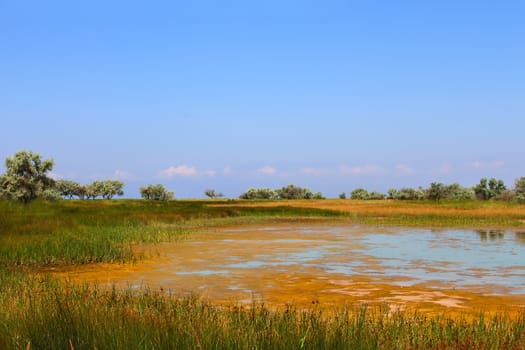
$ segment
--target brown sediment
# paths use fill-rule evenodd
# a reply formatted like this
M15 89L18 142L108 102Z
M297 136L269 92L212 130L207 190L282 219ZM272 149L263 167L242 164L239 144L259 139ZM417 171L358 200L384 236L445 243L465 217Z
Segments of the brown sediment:
M156 290L169 291L177 296L195 294L216 304L229 304L263 302L268 306L278 308L293 305L301 308L322 306L327 307L356 306L364 304L375 305L385 305L394 310L415 310L432 313L458 313L475 315L481 311L493 313L503 312L514 313L525 307L525 295L495 295L491 288L472 290L457 288L454 284L439 283L412 283L408 277L379 275L371 276L357 272L351 275L329 272L320 267L323 258L310 257L307 264L295 263L290 265L278 260L272 255L277 249L291 256L303 252L310 246L319 244L319 237L315 234L306 234L289 225L270 229L252 229L247 232L240 232L238 226L232 230L224 229L194 235L184 242L158 244L153 247L158 256L135 264L101 264L78 266L52 272L57 276L76 282L96 282L100 286L130 288L147 287ZM345 249L360 248L359 241L342 244L335 235L329 238L330 244L326 249ZM361 255L360 259L380 270L380 266L371 256ZM429 272L440 267L428 267ZM483 268L475 271L482 274ZM141 247L142 252L149 249Z

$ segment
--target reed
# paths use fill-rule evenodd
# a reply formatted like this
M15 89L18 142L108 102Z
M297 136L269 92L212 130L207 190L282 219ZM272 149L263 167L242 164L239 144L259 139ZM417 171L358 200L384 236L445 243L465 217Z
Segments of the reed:
M513 318L504 315L490 316L481 315L475 319L457 319L404 312L392 312L385 307L371 308L366 307L330 309L323 310L322 306L307 310L299 310L292 307L284 309L269 309L263 304L216 306L195 297L178 298L172 295L144 288L140 290L122 289L103 290L93 286L78 286L43 276L38 277L2 272L0 281L9 288L0 292L0 348L5 349L58 349L62 348L87 349L239 349L377 349L516 349L525 347L525 312Z

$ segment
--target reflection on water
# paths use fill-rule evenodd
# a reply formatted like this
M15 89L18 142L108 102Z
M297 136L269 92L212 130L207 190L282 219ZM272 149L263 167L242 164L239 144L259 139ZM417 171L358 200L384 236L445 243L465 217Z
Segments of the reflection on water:
M484 241L490 240L491 241L502 240L504 237L504 231L500 230L476 230L481 240Z
M524 244L525 244L525 232L515 232L516 239L519 243Z

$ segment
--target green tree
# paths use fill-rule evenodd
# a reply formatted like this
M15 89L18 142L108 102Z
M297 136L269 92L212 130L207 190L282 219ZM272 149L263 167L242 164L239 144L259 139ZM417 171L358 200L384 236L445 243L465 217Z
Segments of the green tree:
M239 196L240 199L254 200L257 199L276 199L277 197L277 192L269 188L251 188L246 191Z
M310 189L304 188L291 184L286 186L285 186L278 190L276 190L279 199L312 199L314 195Z
M427 189L426 193L426 197L431 200L440 200L445 198L446 196L446 186L442 183L440 183L432 182L429 189Z
M351 199L364 200L369 198L369 194L367 190L363 188L358 188L351 191L350 195Z
M219 192L218 193L213 189L206 189L204 192L204 194L208 197L212 199L224 197L224 194Z
M467 200L474 199L475 197L475 193L473 189L469 188L462 187L459 183L453 183L449 185L444 187L444 194L443 199L460 200Z
M339 198L342 199L346 199L346 193L345 192L341 192L343 193L339 194Z
M487 200L499 197L504 190L507 190L503 180L496 180L494 177L489 180L485 178L480 179L480 183L473 187L475 194L476 198L483 200Z
M52 159L42 160L40 154L29 151L22 150L14 154L14 157L7 157L5 161L6 173L0 176L0 197L21 202L26 204L54 188L54 180L47 176L48 172L52 170L54 163Z
M98 197L102 196L104 192L104 185L103 181L94 181L94 182L88 185L86 185L86 198L89 199L95 199Z
M118 180L106 180L102 182L102 186L101 195L104 199L111 199L116 196L122 196L124 195L123 188L124 187L124 183Z
M388 198L398 200L420 200L424 198L425 196L425 191L421 188L416 189L410 188L402 188L398 190L396 189L389 189L388 192Z
M514 188L515 195L516 201L517 199L520 203L524 203L525 201L525 177L521 177L515 181L515 190Z
M382 193L375 191L369 192L368 199L373 200L381 200L385 199L386 196Z
M162 184L158 184L154 185L150 184L150 185L140 187L140 191L142 199L153 200L166 201L174 199L174 193L170 191L166 190L166 189Z
M312 198L315 199L325 199L325 198L321 192L317 192L315 193L314 193Z
M72 199L74 196L78 196L80 199L81 197L82 190L81 192L82 185L81 185L77 182L69 180L56 180L55 187L57 192L63 197L68 199Z

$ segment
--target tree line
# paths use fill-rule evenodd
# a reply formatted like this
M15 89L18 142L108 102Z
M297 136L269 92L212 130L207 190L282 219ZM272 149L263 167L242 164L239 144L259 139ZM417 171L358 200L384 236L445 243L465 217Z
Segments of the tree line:
M123 189L124 183L118 180L97 180L90 184L82 184L69 180L54 180L48 174L52 169L55 162L51 159L42 160L40 154L24 150L18 152L12 157L7 157L5 161L6 172L0 176L0 198L27 203L37 198L52 199L66 198L93 199L99 198L108 199L124 195ZM349 193L349 199L370 200L392 199L399 200L495 200L516 201L525 204L525 176L516 180L512 189L507 188L503 180L482 178L478 184L472 187L464 187L457 183L447 185L437 182L432 182L428 188L411 188L391 189L385 194L374 191L370 192L363 188L356 188ZM240 199L253 200L325 199L321 192L314 192L307 188L291 184L278 189L262 188L250 188L239 196ZM161 184L150 184L139 188L142 199L166 201L174 198L174 193L168 190ZM223 194L212 189L205 189L204 194L210 198L221 198ZM348 195L344 192L338 196L342 199L346 199Z
M507 188L503 181L493 178L482 178L479 183L472 187L464 187L457 183L453 183L448 185L437 182L432 182L428 188L414 188L389 189L387 194L376 192L369 192L363 188L357 188L349 193L349 198L353 199L366 200L394 199L397 200L421 200L425 199L430 200L490 200L517 201L521 203L525 203L525 176L515 180L514 189ZM344 192L339 195L339 198L344 199L348 198Z

